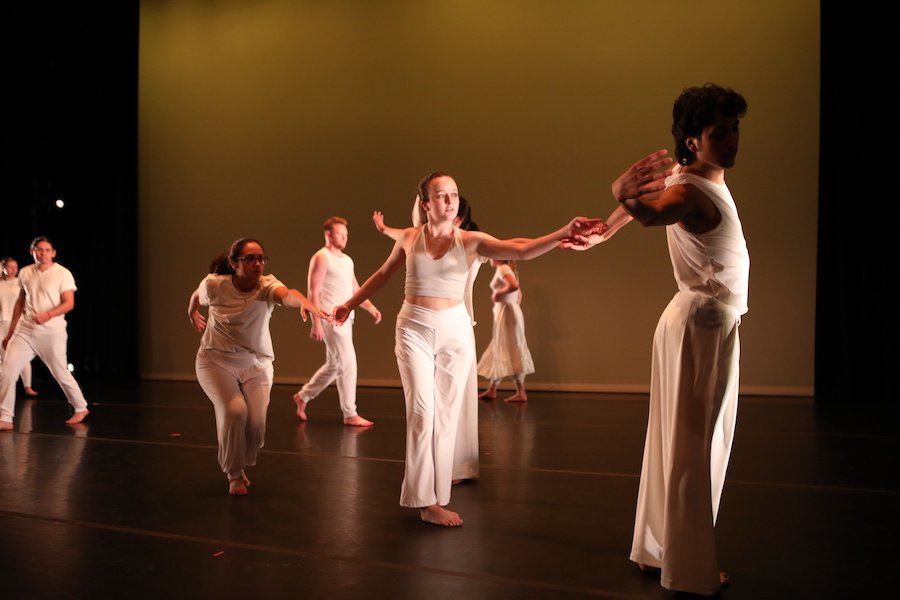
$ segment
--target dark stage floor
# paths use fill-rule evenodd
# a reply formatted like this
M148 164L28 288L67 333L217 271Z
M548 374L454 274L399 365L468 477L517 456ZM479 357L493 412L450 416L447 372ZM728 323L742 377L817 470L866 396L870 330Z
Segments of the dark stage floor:
M54 598L394 598L399 599L674 598L627 560L648 402L643 395L532 393L528 404L480 403L481 480L455 487L451 505L466 521L461 528L446 529L420 523L417 512L397 506L404 454L403 400L399 389L360 389L360 413L377 424L368 431L342 426L334 388L309 405L310 422L300 424L293 413L292 388L277 386L270 409L267 442L249 476L253 483L248 498L229 497L225 477L217 468L213 410L196 383L148 382L132 386L84 386L93 413L82 426L65 426L66 405L58 399L19 402L15 433L0 433L0 595L4 600ZM870 598L891 596L898 535L898 410L893 407L816 407L811 401L786 398L744 398L718 529L721 567L733 576L726 600Z

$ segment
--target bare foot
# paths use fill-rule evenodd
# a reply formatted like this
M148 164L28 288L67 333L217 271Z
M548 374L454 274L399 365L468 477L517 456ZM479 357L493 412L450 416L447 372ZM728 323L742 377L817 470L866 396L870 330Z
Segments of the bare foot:
M74 424L81 423L88 416L89 412L87 409L82 411L78 411L74 412L73 416L65 422L68 424Z
M727 588L730 584L730 576L726 573L724 572L720 572L720 582L722 589L723 589Z
M307 416L305 412L305 409L308 403L302 397L301 392L298 392L293 395L293 399L297 406L297 415L300 419L305 421L307 420Z
M422 520L427 523L448 527L453 527L462 525L463 521L458 514L436 504L431 506L420 509L420 515Z
M506 402L523 402L528 400L527 395L523 392L521 393L517 393L505 399Z
M39 393L32 388L30 387L25 387L25 391L26 395L31 396L37 396L38 394Z
M2 421L0 421L0 431L12 431L14 430L14 426L12 422Z
M638 565L640 570L645 572L649 572L653 573L658 572L661 570L659 567L656 567L644 564L639 563Z
M359 427L370 427L374 425L374 423L357 415L357 416L346 418L342 421L345 425Z
M496 391L494 390L488 389L483 392L476 397L479 399L495 399L496 397Z
M243 496L248 495L248 487L251 485L249 480L244 474L240 477L229 480L229 494L236 496Z

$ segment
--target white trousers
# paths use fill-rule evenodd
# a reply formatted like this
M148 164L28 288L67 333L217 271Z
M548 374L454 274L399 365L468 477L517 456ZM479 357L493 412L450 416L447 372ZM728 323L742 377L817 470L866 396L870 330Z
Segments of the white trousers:
M244 468L255 465L258 451L264 445L267 412L274 375L274 370L271 361L261 361L251 354L232 355L201 349L198 353L195 364L198 382L214 406L217 428L217 436L219 448L218 459L223 472L231 479L240 478Z
M24 387L28 388L32 387L32 366L30 360L22 370L20 376ZM10 321L0 321L0 342L5 337L9 330ZM0 367L5 359L6 351L0 347Z
M345 419L357 416L356 392L357 388L357 359L353 343L352 320L348 320L344 325L335 327L323 322L323 339L326 349L326 361L300 390L302 398L307 402L316 397L326 388L334 382L337 388L342 412Z
M452 480L477 479L479 475L478 407L478 386L477 361L473 358L466 387L461 405L454 454Z
M407 431L405 472L400 499L401 507L420 508L437 504L443 506L450 502L454 454L460 410L470 377L470 372L475 355L474 338L469 315L463 304L443 311L434 311L404 302L396 323L396 355L406 403Z
M661 568L661 584L668 589L706 595L716 594L720 588L714 529L733 440L738 400L739 350L738 328L741 318L732 307L692 292L679 292L671 301L661 317L654 337L650 409L638 498L631 561Z
M67 331L65 327L36 325L32 327L18 327L9 342L3 364L0 370L0 420L12 422L15 408L15 384L23 370L36 356L42 360L63 391L68 401L76 412L87 411L87 403L77 382L67 366Z

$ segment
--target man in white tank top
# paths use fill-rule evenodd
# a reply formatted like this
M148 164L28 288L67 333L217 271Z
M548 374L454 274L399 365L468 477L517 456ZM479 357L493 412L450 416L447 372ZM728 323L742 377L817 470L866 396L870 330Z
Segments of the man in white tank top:
M326 320L312 316L310 337L316 341L324 341L326 348L326 361L302 388L293 397L297 405L297 416L306 421L306 404L332 383L336 382L345 425L364 427L373 426L372 422L359 416L356 405L357 361L352 338L352 316L343 327L335 327ZM310 262L308 278L308 297L317 306L330 313L336 305L344 303L359 288L352 259L344 252L348 239L346 220L334 216L324 223L325 246L314 254ZM381 312L368 300L360 305L373 316L377 325L381 319Z
M631 558L644 571L660 574L662 585L668 589L703 595L714 595L730 581L717 564L714 528L733 439L738 397L739 322L746 311L749 257L735 204L725 183L725 170L734 166L739 140L739 119L747 110L745 99L735 92L708 83L705 87L685 89L675 104L673 131L678 165L661 190L658 180L672 171L659 171L673 162L661 150L630 167L613 185L613 193L621 205L606 222L606 230L592 237L591 243L603 242L634 218L646 226L666 226L671 260L679 290L660 318L654 339L649 420L643 459Z

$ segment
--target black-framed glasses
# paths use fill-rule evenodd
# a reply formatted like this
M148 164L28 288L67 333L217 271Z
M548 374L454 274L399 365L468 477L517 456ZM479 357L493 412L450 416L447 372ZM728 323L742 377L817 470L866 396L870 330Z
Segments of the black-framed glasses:
M257 262L263 265L267 264L269 257L265 255L254 255L250 255L242 256L235 259L237 261L241 261L249 265L253 264Z

